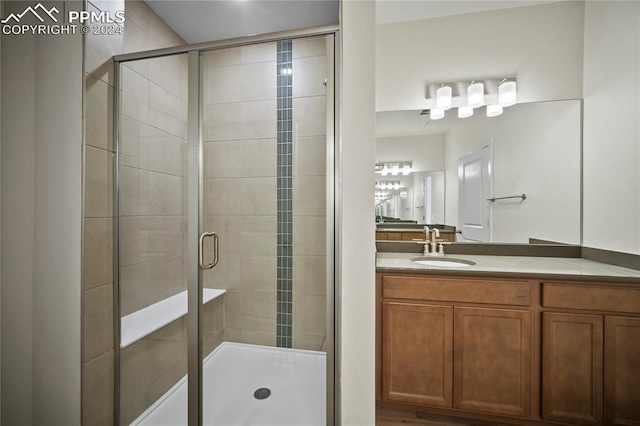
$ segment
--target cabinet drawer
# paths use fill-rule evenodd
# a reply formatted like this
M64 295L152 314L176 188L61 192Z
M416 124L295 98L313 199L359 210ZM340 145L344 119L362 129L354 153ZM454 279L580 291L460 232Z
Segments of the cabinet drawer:
M529 306L531 302L531 286L529 281L507 280L463 279L441 278L427 278L407 276L390 276L383 276L382 290L383 298L390 298L457 302Z
M640 313L640 288L621 287L617 287L613 285L599 286L576 285L568 283L543 283L542 298L542 305L545 307L575 309L592 310L625 313Z

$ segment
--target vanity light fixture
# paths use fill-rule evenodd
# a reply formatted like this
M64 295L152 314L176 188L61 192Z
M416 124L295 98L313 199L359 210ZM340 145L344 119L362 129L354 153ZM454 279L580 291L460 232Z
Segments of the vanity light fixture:
M466 118L474 115L473 109L485 106L487 107L486 113L488 117L494 117L502 114L502 108L514 105L517 101L516 91L517 86L515 77L508 77L500 79L476 79L469 81L431 83L427 84L426 101L419 115L428 115L431 121L444 118L446 110L456 108L458 118Z
M400 172L400 168L398 163L394 163L393 167L392 165L391 174L393 176L397 176Z
M472 108L476 108L484 105L484 84L481 82L475 82L475 80L468 85L467 90L467 102L468 106Z
M436 108L445 111L451 108L452 104L452 88L449 86L445 86L443 83L440 88L437 89L436 94Z
M433 120L437 120L442 119L445 115L445 113L443 109L436 108L432 108L430 111L430 119Z
M402 168L402 174L405 175L405 176L410 174L411 172L411 165L409 164L404 164L404 166Z
M493 105L487 105L486 110L486 116L489 117L493 117L501 115L503 112L503 107L499 105L495 104L491 104Z
M458 109L458 117L461 118L467 118L473 115L474 110L472 107L466 106L460 106Z
M503 79L500 83L498 87L498 104L503 107L513 106L516 102L516 82L507 79Z

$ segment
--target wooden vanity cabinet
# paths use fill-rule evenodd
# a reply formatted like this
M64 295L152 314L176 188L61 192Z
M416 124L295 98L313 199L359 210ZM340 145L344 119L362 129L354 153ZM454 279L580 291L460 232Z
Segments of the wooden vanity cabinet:
M382 350L383 370L382 386L383 398L387 400L443 407L452 407L453 321L453 307L435 306L418 303L383 302L382 313L384 320L382 326L383 343Z
M636 318L612 316L605 316L604 327L605 332L604 345L604 376L606 425L640 425L640 318Z
M531 359L532 337L532 324L530 311L531 283L525 280L458 279L438 277L400 276L389 275L378 278L381 309L380 313L381 399L387 401L527 418L531 415L532 381ZM475 300L478 306L470 305Z
M377 399L383 403L437 414L458 415L518 424L553 425L640 425L640 285L614 283L542 281L480 277L423 275L408 273L377 273Z
M584 425L601 425L603 418L603 363L603 317L599 315L586 315L544 312L542 316L542 419Z
M542 418L546 420L581 425L640 425L640 317L640 288L636 286L574 284L570 283L542 283L542 304L545 310L542 314ZM553 312L560 309L564 312Z
M454 407L458 409L519 417L529 417L531 413L531 382L532 378L531 363L531 316L528 311L516 310L456 307L454 318Z

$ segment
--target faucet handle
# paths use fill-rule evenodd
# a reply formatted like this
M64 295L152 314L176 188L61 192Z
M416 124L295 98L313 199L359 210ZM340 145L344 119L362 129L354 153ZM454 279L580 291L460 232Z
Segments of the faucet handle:
M433 249L431 241L427 240L425 242L424 240L424 245L423 256L430 256L434 248Z

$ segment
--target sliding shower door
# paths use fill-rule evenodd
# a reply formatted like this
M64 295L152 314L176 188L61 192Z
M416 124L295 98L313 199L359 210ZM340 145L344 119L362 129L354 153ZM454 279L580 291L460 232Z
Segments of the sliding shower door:
M206 50L184 49L182 53L169 52L134 55L117 61L116 131L117 139L116 243L117 275L114 293L116 309L116 421L122 425L236 424L321 425L332 423L332 405L326 397L333 394L333 232L333 34L301 38L274 37L273 41L228 47L212 46Z

